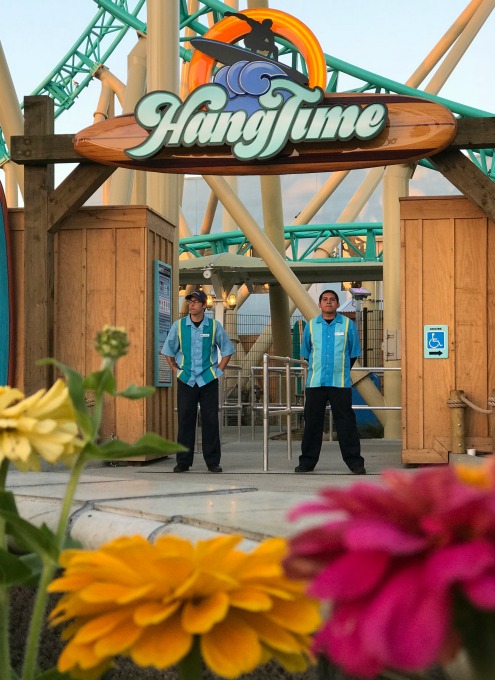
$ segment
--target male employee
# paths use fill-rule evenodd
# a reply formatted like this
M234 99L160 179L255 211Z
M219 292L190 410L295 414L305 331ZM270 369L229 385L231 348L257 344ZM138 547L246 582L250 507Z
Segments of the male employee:
M360 451L360 441L354 412L352 408L352 386L350 371L361 351L357 329L353 321L337 312L339 301L337 293L332 290L325 290L319 297L320 315L309 321L305 326L301 345L301 357L309 361L304 410L304 429L299 464L295 469L296 473L312 472L319 459L322 443L326 405L330 402L341 452L344 461L353 474L366 474L363 458Z
M203 290L196 290L186 297L189 307L189 315L174 322L163 346L162 353L177 376L178 442L187 447L188 451L177 453L177 462L173 472L180 473L188 471L193 462L198 403L201 412L203 456L209 471L213 473L222 473L220 465L221 451L218 416L219 406L219 388L218 379L229 362L235 350L227 334L220 323L205 316L207 296ZM221 359L218 363L218 349L221 353Z

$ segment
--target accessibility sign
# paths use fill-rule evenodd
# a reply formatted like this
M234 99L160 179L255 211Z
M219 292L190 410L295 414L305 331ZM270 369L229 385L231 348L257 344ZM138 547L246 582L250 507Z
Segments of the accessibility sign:
M448 325L424 325L424 358L440 359L441 358L448 358Z

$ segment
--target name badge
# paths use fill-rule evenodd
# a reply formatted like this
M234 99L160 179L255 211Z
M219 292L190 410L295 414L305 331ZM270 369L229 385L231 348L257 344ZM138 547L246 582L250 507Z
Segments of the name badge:
M202 337L206 338L210 337L208 333L202 333L201 336Z
M338 336L343 336L344 334L344 332L337 332L336 330L335 335Z

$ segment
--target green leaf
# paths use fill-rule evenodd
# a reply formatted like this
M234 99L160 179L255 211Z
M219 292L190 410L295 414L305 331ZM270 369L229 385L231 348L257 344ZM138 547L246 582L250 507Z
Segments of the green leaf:
M34 553L30 553L25 555L20 556L20 560L28 567L31 573L31 577L25 582L25 585L34 586L38 584L43 568L43 563L39 556Z
M53 668L40 674L35 676L35 680L70 680L70 675L63 673L59 672L56 668Z
M170 455L180 451L186 451L184 446L176 442L169 441L154 433L147 433L132 445L128 443L117 439L110 440L100 445L88 445L85 449L85 454L88 459L101 460L111 460L136 456L151 455Z
M57 563L59 551L57 550L54 533L44 524L39 529L13 512L2 511L2 516L6 522L6 532L14 538L19 546L23 547L37 554L43 559L48 559L53 562Z
M31 578L32 573L28 566L18 557L4 550L0 549L0 586L5 586L9 587L16 584L24 583Z
M16 505L15 498L12 492L3 490L0 490L0 517L3 511L14 513L18 515L18 511Z
M139 399L146 398L150 396L155 392L155 388L152 386L137 386L134 384L132 384L122 391L115 393L115 396L118 396L134 400Z
M459 634L469 658L474 672L473 676L482 680L492 680L495 666L495 646L493 642L495 638L495 611L482 610L472 605L470 601L461 593L457 590L454 600L454 625Z
M80 430L83 436L87 439L92 440L95 434L95 430L93 420L89 414L85 413L76 412L77 416L77 423Z
M37 362L38 365L51 364L56 366L65 376L71 399L75 409L81 413L87 413L87 408L85 396L85 392L82 375L70 367L52 358L46 358Z
M105 392L111 395L115 394L115 378L112 371L108 368L95 372L93 372L87 375L84 380L84 385L86 389L99 393Z

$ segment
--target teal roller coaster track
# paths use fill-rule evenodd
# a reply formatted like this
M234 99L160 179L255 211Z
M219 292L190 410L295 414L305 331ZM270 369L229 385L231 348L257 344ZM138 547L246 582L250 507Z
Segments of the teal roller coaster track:
M138 17L145 4L145 0L130 2L126 0L94 0L99 7L96 15L74 45L52 71L31 94L38 95L49 95L55 101L55 117L71 107L83 89L88 86L98 68L105 63L130 28L146 34L146 24ZM494 114L423 92L343 61L329 55L325 55L328 77L327 91L336 92L343 75L351 76L359 82L358 86L348 91L361 92L407 94L435 101L447 107L458 117L490 117ZM224 12L232 9L219 0L200 0L198 12L189 14L186 0L180 0L180 31L189 28L202 36L208 29L210 20L216 22L223 18ZM494 149L467 150L471 159L490 179L495 180L495 164L493 160ZM287 41L277 39L281 55L286 55L293 67L304 72L307 68L299 52ZM182 45L189 39L181 34L180 56L185 61L191 60L191 51ZM8 160L8 151L0 130L0 166ZM419 162L431 169L431 164L425 159Z

